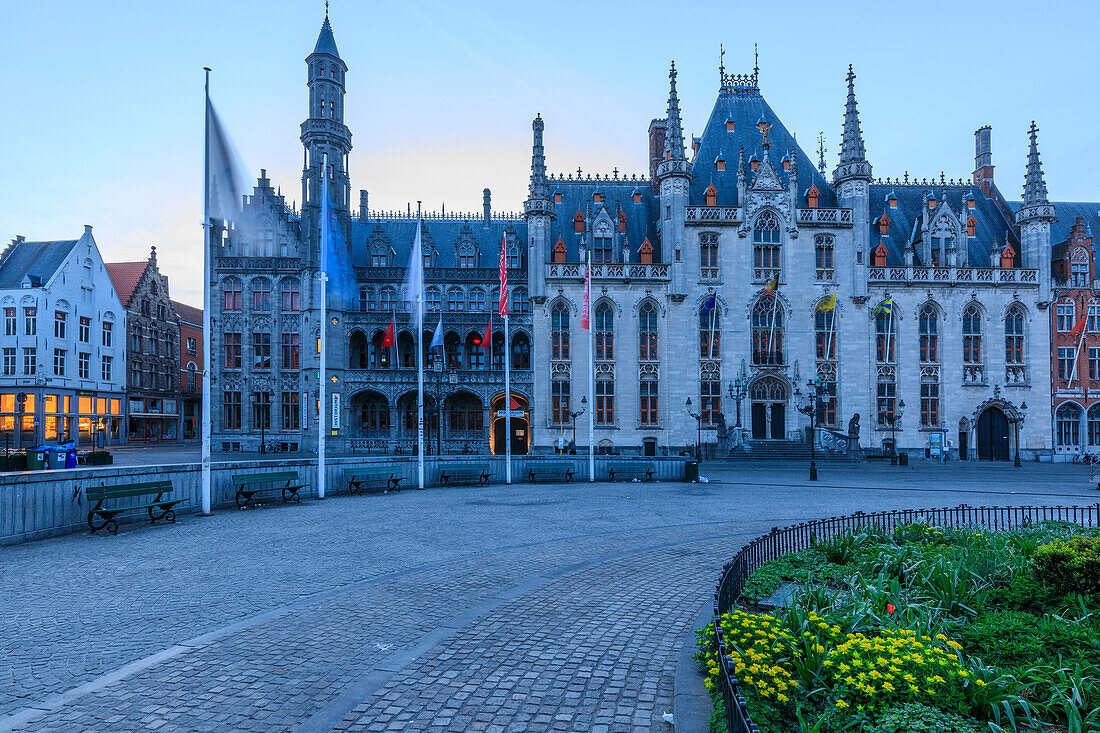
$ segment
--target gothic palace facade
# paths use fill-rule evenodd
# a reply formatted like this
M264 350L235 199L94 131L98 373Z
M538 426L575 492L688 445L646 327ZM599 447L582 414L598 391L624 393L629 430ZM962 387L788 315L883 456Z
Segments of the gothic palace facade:
M513 450L545 453L572 439L576 412L578 448L586 450L588 410L594 410L599 449L659 455L715 440L719 421L733 426L739 406L746 441L795 441L804 436L810 420L796 408L814 380L821 385L819 423L844 432L858 413L862 446L923 450L937 440L965 459L1007 459L1018 450L1026 459L1052 451L1050 351L1051 254L1058 213L1047 197L1033 125L1022 203L1007 200L994 182L990 127L976 131L975 171L969 180L874 179L864 146L850 70L838 165L828 175L822 153L814 164L762 97L757 74L721 73L717 99L702 134L685 146L673 65L666 115L649 126L650 177L547 173L541 116L534 119L529 195L521 215L493 212L487 188L481 214L424 214L423 254L427 287L425 413L431 452L503 452L503 332L495 310L500 242L506 240L512 301L511 342L513 393ZM329 328L327 361L337 401L324 409L330 450L412 453L416 440L415 338L398 297L417 223L416 212L370 212L366 190L353 212L348 162L352 136L343 118L345 67L326 18L313 53L308 56L309 115L300 132L304 151L301 209L290 208L263 173L241 214L253 223L254 242L220 231L214 267L214 448L256 450L260 439L306 453L315 447L319 327ZM330 307L328 324L318 324L318 206L322 156L330 160L332 200L350 248L355 284ZM580 325L585 258L592 258L591 306L595 353ZM586 405L589 358L595 362L595 397ZM444 347L427 348L441 313ZM391 318L396 319L396 348L381 345ZM745 387L741 405L731 397L734 379ZM492 344L482 343L492 313Z

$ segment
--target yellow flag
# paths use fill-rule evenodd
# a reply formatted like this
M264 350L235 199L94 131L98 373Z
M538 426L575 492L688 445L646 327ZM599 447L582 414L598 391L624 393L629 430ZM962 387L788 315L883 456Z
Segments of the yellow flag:
M819 311L830 311L835 308L836 298L836 294L835 292L823 298L818 304L816 310Z

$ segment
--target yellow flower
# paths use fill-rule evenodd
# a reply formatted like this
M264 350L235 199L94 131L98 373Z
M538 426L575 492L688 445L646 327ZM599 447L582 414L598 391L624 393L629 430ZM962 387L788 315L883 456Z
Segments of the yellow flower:
M836 707L843 710L849 708L850 706L848 702L842 698L843 699L838 699L836 703Z

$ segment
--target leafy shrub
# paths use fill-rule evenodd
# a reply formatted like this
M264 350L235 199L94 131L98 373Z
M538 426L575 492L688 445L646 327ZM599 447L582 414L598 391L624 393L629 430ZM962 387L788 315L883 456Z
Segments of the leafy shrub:
M840 565L847 565L856 559L859 550L868 540L867 535L846 532L834 536L820 543L818 547L829 563Z
M890 707L883 711L874 724L864 727L864 733L976 733L982 729L976 721L957 714L946 712L926 704L916 703L909 703Z
M1040 582L1029 565L1009 580L1007 584L999 587L994 587L987 596L987 608L1022 611L1040 614L1056 602L1057 592Z
M1064 593L1100 594L1100 537L1079 535L1068 539L1058 540L1041 546L1036 550L1033 560L1036 577Z
M958 632L959 638L967 652L979 654L987 661L1002 667L1017 667L1034 664L1038 661L1056 659L1060 655L1070 656L1091 651L1095 654L1099 642L1088 627L1049 615L1041 616L1026 612L1004 610L984 613Z
M747 602L756 602L774 593L785 580L805 585L810 581L833 585L839 585L847 572L845 568L829 564L821 553L813 549L796 552L765 563L752 574L746 583L742 592L742 599Z

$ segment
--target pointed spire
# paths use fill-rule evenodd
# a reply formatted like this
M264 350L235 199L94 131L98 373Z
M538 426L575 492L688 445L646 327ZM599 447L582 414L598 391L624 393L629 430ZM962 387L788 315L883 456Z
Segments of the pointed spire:
M669 71L670 89L667 117L667 127L665 141L666 160L683 160L685 156L684 139L681 125L679 104L676 87L677 72L673 60Z
M548 197L548 193L543 139L544 123L539 113L532 122L533 138L529 194L532 199L544 199Z
M822 130L818 136L819 148L819 154L818 169L820 174L824 177L826 170L825 154L826 150L825 143L825 137Z
M866 158L865 148L860 126L854 86L855 74L850 64L847 76L848 91L844 117L839 163L834 172L834 181L839 182L846 179L855 178L871 180L871 167Z
M1023 207L1049 204L1047 192L1037 145L1037 136L1038 128L1033 120L1029 132L1030 144L1027 162L1023 192Z
M340 58L333 34L328 15L328 5L326 1L326 11L324 20L314 49L312 54L325 54L330 55L336 58Z
M739 180L743 180L746 175L746 159L743 144L739 151L737 175Z

